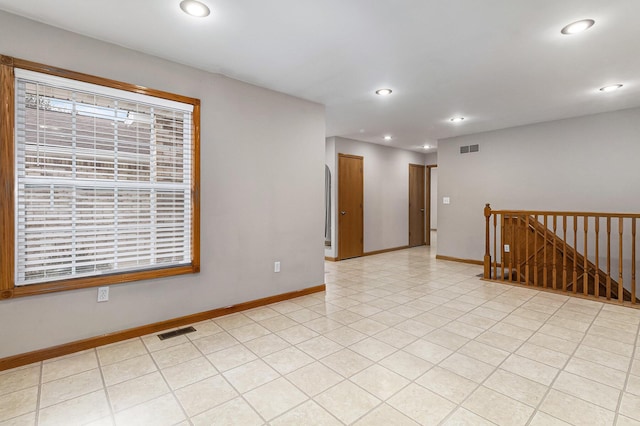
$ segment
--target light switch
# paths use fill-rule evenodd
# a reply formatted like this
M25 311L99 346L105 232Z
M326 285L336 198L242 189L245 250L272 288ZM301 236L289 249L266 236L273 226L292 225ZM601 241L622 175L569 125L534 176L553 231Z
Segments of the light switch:
M443 204L450 204L450 198L448 197L443 197Z

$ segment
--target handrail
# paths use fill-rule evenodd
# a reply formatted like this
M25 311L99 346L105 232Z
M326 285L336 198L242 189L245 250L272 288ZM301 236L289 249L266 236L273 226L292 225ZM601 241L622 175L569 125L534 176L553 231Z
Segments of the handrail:
M640 213L572 212L566 211L492 210L490 204L484 206L485 228L484 278L494 280L539 287L568 294L597 299L604 297L608 300L614 299L620 303L628 301L634 304L639 303L636 285L636 246L638 242L637 223Z
M545 215L550 216L578 216L580 217L587 216L591 217L632 218L640 219L640 213L616 213L594 212L584 212L562 211L547 211L539 210L541 211L518 210L494 210L490 208L490 204L485 204L489 207L491 214L502 214L525 215L537 215L541 216Z

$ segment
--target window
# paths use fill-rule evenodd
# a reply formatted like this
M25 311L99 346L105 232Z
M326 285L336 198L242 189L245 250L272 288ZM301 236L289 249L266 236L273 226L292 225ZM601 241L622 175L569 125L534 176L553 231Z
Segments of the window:
M11 90L3 91L2 132L0 143L3 155L0 179L5 186L0 224L3 233L0 284L1 298L195 272L199 271L199 146L199 100L61 70L3 56L1 75L2 88L10 86Z

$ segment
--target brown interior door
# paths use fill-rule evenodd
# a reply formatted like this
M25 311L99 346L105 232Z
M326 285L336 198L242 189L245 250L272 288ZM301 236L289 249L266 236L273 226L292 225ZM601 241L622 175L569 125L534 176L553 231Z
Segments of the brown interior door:
M361 256L363 253L363 157L343 154L338 154L338 259L344 259Z
M425 167L422 165L409 164L409 246L411 247L425 244Z

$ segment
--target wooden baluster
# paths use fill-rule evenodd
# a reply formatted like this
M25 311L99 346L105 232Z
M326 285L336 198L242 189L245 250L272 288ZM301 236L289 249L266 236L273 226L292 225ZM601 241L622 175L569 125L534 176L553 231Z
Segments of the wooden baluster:
M557 253L556 242L557 238L555 238L557 230L557 216L553 214L553 232L554 236L553 241L553 289L556 290L557 288Z
M543 247L543 288L547 288L548 279L547 275L548 271L547 266L547 240L546 236L548 231L547 215L545 213L543 222L544 222Z
M515 261L517 273L517 281L520 282L522 281L521 275L520 254L520 248L518 232L521 227L520 223L521 221L520 217L516 216L517 220L517 224L514 231L515 237L514 236L515 252L516 252Z
M505 257L504 247L505 231L505 218L503 213L500 217L501 223L501 272L500 279L504 281L505 262L506 264Z
M577 261L578 263L577 254L577 216L574 214L573 219L574 236L573 245L573 284L572 291L575 295L577 292Z
M513 281L513 276L514 268L513 270L514 262L515 251L513 243L514 239L514 233L513 216L509 216L510 233L509 236L510 253L509 258L509 281Z
M584 258L583 263L583 295L586 296L588 295L588 236L588 222L589 218L586 214L583 219L584 235L584 252L583 254Z
M611 300L611 217L607 217L607 269L606 292L606 296L607 300Z
M538 221L538 217L537 213L534 217L533 237L534 241L534 248L533 271L533 282L534 286L538 286L538 272L537 249L537 228L536 228L539 222Z
M490 203L486 203L484 210L484 215L486 219L485 249L484 264L484 275L483 273L485 279L489 279L491 274L490 267L491 258L490 253L490 220L491 212Z
M636 305L636 219L635 217L631 219L632 221L632 244L631 273L631 303Z
M567 216L563 214L563 287L562 289L565 293L567 290L567 243L566 245L567 239Z
M596 216L594 217L595 223L595 267L596 271L595 272L594 287L595 297L598 298L600 297L599 284L600 267L599 266L599 227L600 217Z
M530 286L529 273L529 229L530 223L529 219L530 217L527 213L525 220L525 283Z
M497 279L497 214L493 214L493 223L494 237L493 244L494 248L493 255L493 279Z
M619 271L618 294L618 301L622 303L624 298L623 275L623 219L621 216L619 219Z

